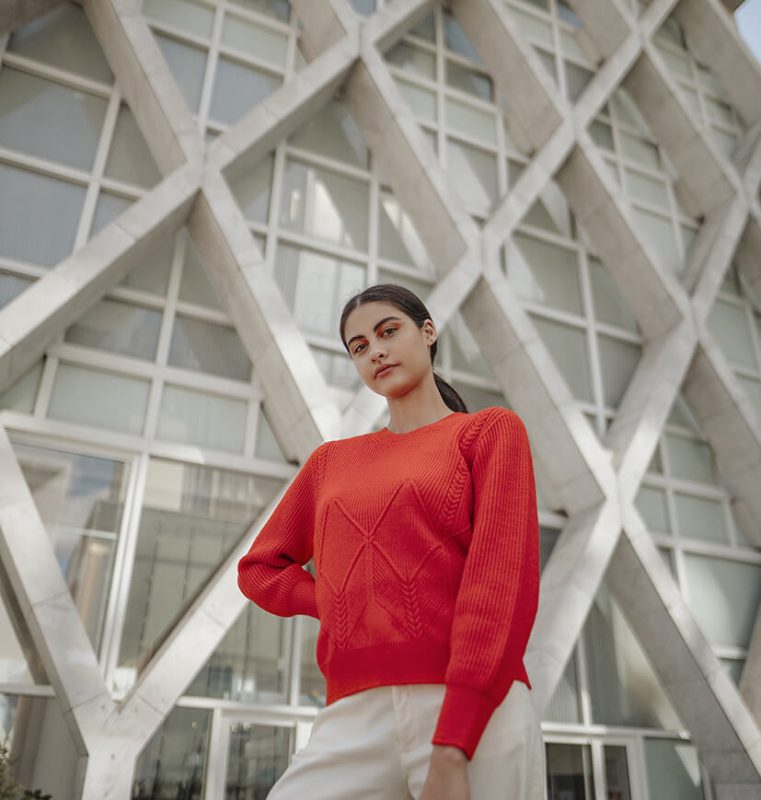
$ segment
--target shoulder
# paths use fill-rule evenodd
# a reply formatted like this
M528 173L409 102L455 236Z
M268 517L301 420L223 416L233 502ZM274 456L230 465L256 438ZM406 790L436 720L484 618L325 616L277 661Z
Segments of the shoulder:
M501 406L490 406L471 414L472 419L461 441L463 452L471 453L478 449L499 447L501 445L507 446L516 439L527 439L527 434L525 426L519 415L511 409Z

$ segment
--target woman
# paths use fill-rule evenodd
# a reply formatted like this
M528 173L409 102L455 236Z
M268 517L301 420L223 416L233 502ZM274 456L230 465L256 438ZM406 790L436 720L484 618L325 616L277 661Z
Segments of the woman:
M529 696L530 684L522 659L537 609L539 582L539 539L533 466L525 427L515 412L495 406L470 414L456 391L433 371L437 333L426 307L415 294L400 286L381 283L349 299L340 318L340 336L363 382L387 399L390 425L372 433L323 443L308 458L239 565L239 585L244 594L267 611L282 616L308 614L321 620L316 659L327 683L326 706L317 714L310 738L269 794L269 800L402 800L541 800L544 796L544 760L540 725ZM316 579L302 567L314 556Z

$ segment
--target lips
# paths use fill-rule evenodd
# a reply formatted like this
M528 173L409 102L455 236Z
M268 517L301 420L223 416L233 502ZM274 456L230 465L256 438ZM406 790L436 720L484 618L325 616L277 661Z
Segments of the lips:
M387 364L389 365L384 365L376 369L375 376L376 378L387 373L391 369L397 365L393 364Z

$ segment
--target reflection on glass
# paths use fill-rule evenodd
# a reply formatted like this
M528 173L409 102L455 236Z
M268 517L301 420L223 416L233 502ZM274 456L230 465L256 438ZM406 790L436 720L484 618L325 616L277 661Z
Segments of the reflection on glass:
M695 747L688 742L659 739L644 739L650 800L702 800L703 795L698 756Z
M0 566L0 683L20 684L49 683L22 618L21 611L11 593L10 583L6 574ZM0 742L8 734L0 730Z
M192 696L212 697L251 703L287 703L288 673L292 619L285 619L266 612L250 603L185 693Z
M123 513L129 467L121 462L14 442L14 449L43 523L50 538L60 567L96 653L99 647L112 573L114 556Z
M608 800L631 800L628 765L626 747L620 746L604 745L605 776L607 788L606 796Z
M235 723L229 727L229 745L225 791L225 800L265 800L269 791L288 765L292 728L245 723Z
M134 800L157 800L161 798L181 798L185 800L202 800L206 763L210 717L210 711L184 708L175 708L169 715L162 726L149 743L138 759L130 797Z
M547 786L547 800L594 800L594 791L590 750L589 746L583 746L568 744L547 743L546 748Z
M76 775L79 759L60 709L59 702L55 698L0 694L0 741L8 740L10 763L15 780L27 788L40 794L25 794L24 797L52 796L57 800L74 800ZM2 798L12 797L3 790Z
M619 609L604 586L597 593L584 627L593 721L604 724L681 730L681 724L642 649Z
M199 590L250 528L252 524L280 487L281 481L201 466L154 459L149 466L121 648L119 684L128 685Z

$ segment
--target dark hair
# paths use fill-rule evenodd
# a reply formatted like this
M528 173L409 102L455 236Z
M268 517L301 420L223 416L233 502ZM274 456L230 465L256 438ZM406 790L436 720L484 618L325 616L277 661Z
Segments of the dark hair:
M350 313L360 305L369 302L385 302L395 306L413 320L420 329L426 320L431 318L429 311L417 295L401 285L385 283L371 286L356 294L347 301L341 313L339 329L342 342L349 352L344 336L345 324ZM455 389L433 370L433 374L436 385L446 405L455 412L468 412L464 401ZM437 350L438 342L434 341L429 349L432 366Z

